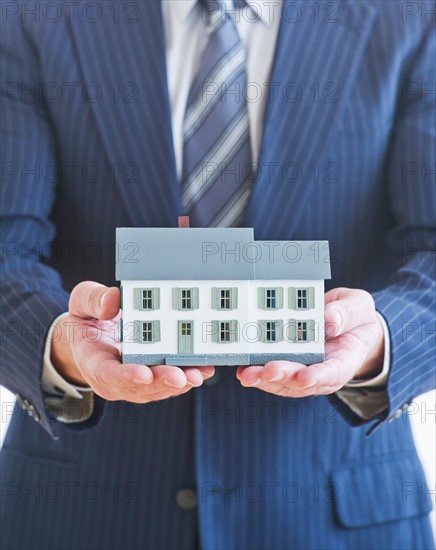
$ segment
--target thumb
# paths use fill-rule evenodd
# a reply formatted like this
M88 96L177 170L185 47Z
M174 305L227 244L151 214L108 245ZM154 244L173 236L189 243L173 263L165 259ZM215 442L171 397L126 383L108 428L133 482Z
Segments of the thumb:
M110 288L95 282L88 281L80 283L74 287L71 293L69 303L69 314L86 319L93 318L101 320L109 320L117 316L120 308L120 292L118 288L114 287Z

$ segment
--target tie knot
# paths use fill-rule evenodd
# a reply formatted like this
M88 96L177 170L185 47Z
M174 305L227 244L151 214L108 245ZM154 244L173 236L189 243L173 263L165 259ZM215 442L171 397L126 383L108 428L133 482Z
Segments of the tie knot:
M209 11L224 10L226 6L226 0L199 0L201 4L206 7ZM236 9L240 9L244 8L247 4L246 0L232 0L233 7Z
M246 5L246 0L233 0L233 4L236 10L237 9L243 9L247 4Z
M226 13L229 9L225 0L199 0L205 15L206 22L210 23L210 21L218 17L225 17ZM246 0L232 0L233 9L237 11L241 10L247 6Z

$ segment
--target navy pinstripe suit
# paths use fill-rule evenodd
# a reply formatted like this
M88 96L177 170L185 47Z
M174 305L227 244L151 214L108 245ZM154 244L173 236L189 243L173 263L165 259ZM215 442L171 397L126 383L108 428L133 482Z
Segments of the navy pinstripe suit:
M77 282L87 279L114 284L114 227L119 226L173 226L180 209L180 188L176 176L165 70L165 48L159 0L129 3L83 2L74 8L63 3L4 2L2 18L2 133L3 167L1 196L2 264L2 384L34 404L42 415L39 425L16 408L1 454L2 494L1 538L3 548L192 548L199 542L203 548L389 549L434 547L427 515L431 505L406 414L389 423L395 412L434 385L435 257L435 104L434 100L435 38L432 3L352 0L316 4L285 0L274 66L258 175L244 226L254 226L257 239L328 239L332 244L333 286L350 286L372 291L378 309L387 321L391 337L391 371L388 385L389 409L367 424L336 398L284 399L239 386L232 369L221 371L218 381L179 398L143 406L96 401L94 413L88 422L72 427L55 422L44 409L40 378L44 339L51 321L67 308L68 292ZM197 490L199 507L187 511L178 506L174 494L185 486Z

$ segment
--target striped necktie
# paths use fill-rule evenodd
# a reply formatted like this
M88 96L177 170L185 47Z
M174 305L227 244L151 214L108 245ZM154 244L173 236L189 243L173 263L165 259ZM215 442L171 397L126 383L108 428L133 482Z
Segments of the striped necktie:
M185 214L189 215L193 226L202 227L234 227L241 224L247 206L251 188L253 168L252 164L248 113L246 99L246 55L233 19L225 10L224 2L216 0L200 0L203 19L206 25L209 38L200 63L200 68L191 87L186 108L183 131L184 139L182 186L182 203ZM240 7L240 0L236 0L235 5Z

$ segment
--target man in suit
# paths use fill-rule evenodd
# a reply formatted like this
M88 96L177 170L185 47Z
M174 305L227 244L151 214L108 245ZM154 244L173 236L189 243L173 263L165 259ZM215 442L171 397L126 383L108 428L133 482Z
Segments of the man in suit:
M139 0L132 2L5 2L2 8L2 198L0 206L2 233L2 384L18 395L2 452L2 548L305 548L433 548L428 514L432 506L406 414L413 397L434 387L435 227L435 39L433 3L366 0L311 3L300 0L225 2ZM327 357L323 364L308 366L285 362L226 369L121 365L117 338L120 297L114 281L114 229L121 226L171 227L181 213L189 214L196 225L251 226L257 239L329 239L333 278L326 295Z

